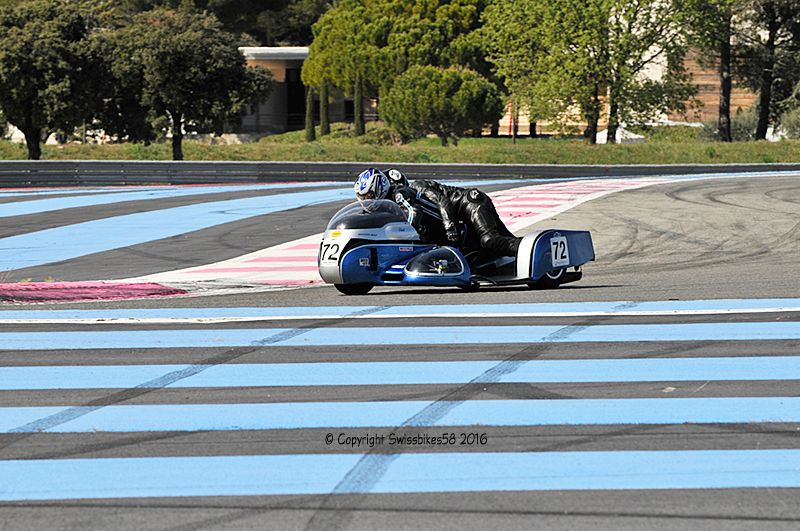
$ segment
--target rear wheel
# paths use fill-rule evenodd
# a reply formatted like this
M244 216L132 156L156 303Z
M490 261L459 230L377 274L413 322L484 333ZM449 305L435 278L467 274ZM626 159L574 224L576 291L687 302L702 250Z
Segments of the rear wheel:
M337 290L343 294L348 295L365 295L372 289L373 285L366 283L357 283L353 284L334 284L334 286Z
M558 287L562 280L564 275L565 269L557 269L559 270L549 271L536 282L529 283L529 287L536 289L552 289Z

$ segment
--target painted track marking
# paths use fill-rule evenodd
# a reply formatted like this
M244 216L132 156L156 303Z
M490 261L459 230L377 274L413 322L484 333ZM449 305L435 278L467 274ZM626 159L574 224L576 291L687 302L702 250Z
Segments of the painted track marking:
M212 264L129 279L125 281L138 282L146 281L166 283L185 282L207 282L224 277L233 280L282 285L322 284L317 269L317 255L322 236L322 232L289 243L271 247L254 253ZM620 190L630 190L667 182L669 178L648 178L644 179L614 179L586 180L539 184L490 193L500 216L512 232L522 234L531 225L586 202ZM292 256L297 260L290 265L286 262L287 256ZM256 260L259 266L252 266ZM297 252L287 253L291 249Z
M0 461L0 501L161 497L285 495L347 493L649 489L800 487L800 450L788 449L531 452L463 452L459 449L403 442L385 451L359 448L357 453L321 452L315 454L196 456L83 459L19 459ZM0 430L18 438L41 432L68 434L125 433L295 429L319 428L323 434L417 438L486 430L489 426L652 425L757 422L777 426L800 419L800 397L764 397L545 399L513 399L239 403L0 407ZM717 381L755 378L800 380L800 356L755 357L570 360L509 360L505 361L312 363L7 367L0 370L0 389L7 393L44 389L57 394L56 383L75 390L117 385L122 389L159 387L212 388L216 386L424 385L429 383L600 382L692 381L693 377ZM501 305L495 315L513 315L584 311L669 311L680 317L694 311L747 311L799 306L793 299L745 301L688 301ZM522 341L601 341L659 333L658 325L558 326L534 327L481 327L476 336L496 331L496 341ZM151 330L85 333L93 349L106 348L102 334L167 337L171 334L217 337L254 333L264 347L310 343L328 344L311 329ZM798 331L797 322L761 323L667 324L680 340L695 340L687 330L712 332L715 340L790 336ZM269 314L280 316L337 315L341 308L181 308L182 317ZM430 313L433 306L401 307L348 307L349 316ZM324 328L319 332L347 335L351 344L373 344L367 336L383 334L380 328L362 336L342 328ZM54 317L83 319L92 316L92 310L46 310L40 324ZM461 311L448 307L452 315L492 314L492 305L475 305ZM114 312L115 317L153 316L152 310L127 309ZM75 332L59 332L61 340L50 345L61 353ZM18 333L40 349L41 332ZM0 351L27 347L5 341L12 335L1 335ZM469 341L468 327L455 327L459 342ZM16 310L3 313L24 319L38 312ZM409 329L397 327L391 330L407 339ZM415 327L416 335L438 327Z

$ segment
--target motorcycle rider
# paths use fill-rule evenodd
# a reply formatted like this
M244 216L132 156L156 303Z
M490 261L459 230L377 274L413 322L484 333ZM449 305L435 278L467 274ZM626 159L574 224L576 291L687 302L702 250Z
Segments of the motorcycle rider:
M462 221L471 225L477 233L481 247L497 255L506 256L516 256L522 238L515 237L504 224L497 213L491 198L477 188L465 188L445 185L432 180L417 180L411 186L418 191L420 200L426 200L438 207L449 241L456 241L458 234L455 228L457 222Z
M427 205L417 199L418 192L409 186L409 181L401 172L395 169L389 169L382 171L371 167L360 174L354 185L354 190L359 201L373 199L386 199L393 200L404 209L408 217L407 221L415 228L424 241L430 242L439 245L450 245L440 216L437 209L432 205Z
M510 232L499 217L491 200L487 195L476 188L464 188L446 185L430 180L418 180L409 185L407 179L398 170L392 169L386 171L394 177L390 179L382 172L374 168L361 173L355 185L355 190L358 197L370 192L376 195L382 193L381 199L394 195L397 203L406 202L409 209L414 209L427 230L430 225L435 233L444 228L444 239L451 245L458 246L461 242L461 236L457 229L457 222L461 221L470 224L477 232L481 247L496 255L507 256L516 256L521 240ZM431 223L427 218L435 218L438 223ZM437 239L442 239L440 234Z

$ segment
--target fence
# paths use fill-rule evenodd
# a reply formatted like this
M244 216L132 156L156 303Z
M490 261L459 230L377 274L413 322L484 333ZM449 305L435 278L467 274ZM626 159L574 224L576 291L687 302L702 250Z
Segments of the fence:
M116 161L0 161L0 187L177 184L251 183L323 180L351 181L371 164L354 162L335 163L327 162L272 162ZM787 163L757 164L674 165L664 166L647 165L613 166L560 165L467 164L372 163L379 168L395 166L413 180L418 179L517 178L548 178L677 175L713 173L800 171L800 164Z

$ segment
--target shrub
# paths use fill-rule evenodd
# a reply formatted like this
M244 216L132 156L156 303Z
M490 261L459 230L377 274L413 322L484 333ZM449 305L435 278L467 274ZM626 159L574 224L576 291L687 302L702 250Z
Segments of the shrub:
M782 114L780 119L781 125L781 131L785 133L786 137L790 139L800 139L800 108L796 108Z
M645 136L646 140L650 142L680 143L693 142L697 140L700 127L685 125L647 125L643 126L629 126L625 128L632 132Z
M382 119L403 138L416 138L429 134L436 135L446 147L450 138L456 146L459 138L464 136L466 132L482 128L500 118L505 107L497 87L475 72L454 67L446 69L430 66L414 66L398 77L388 94L382 99L379 109Z
M754 141L758 118L755 110L752 108L744 112L740 108L736 113L731 116L731 131L732 141L737 142ZM718 121L703 122L703 127L698 129L698 139L706 141L721 141L718 125Z

